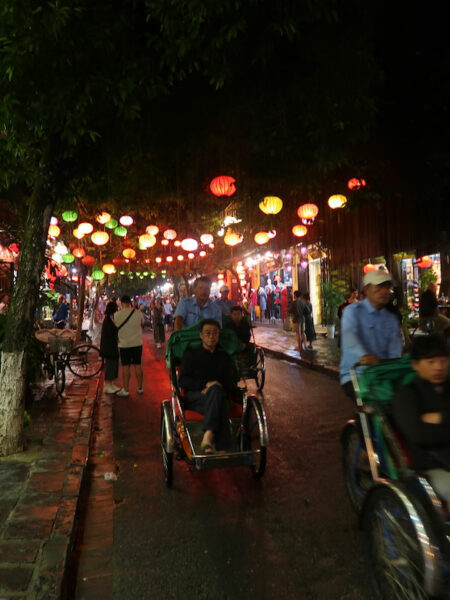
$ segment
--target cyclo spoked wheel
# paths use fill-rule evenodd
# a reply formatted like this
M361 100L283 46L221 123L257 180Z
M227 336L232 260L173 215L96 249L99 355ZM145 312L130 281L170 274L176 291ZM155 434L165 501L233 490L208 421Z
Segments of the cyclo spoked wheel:
M261 445L261 440L264 433L262 423L261 405L257 399L252 397L248 397L248 402L244 416L243 427L243 450L253 450L253 462L250 467L255 477L260 478L264 475L266 466L266 447Z
M356 425L347 425L343 432L341 440L342 444L342 464L345 484L350 501L354 510L359 514L366 495L373 483L372 477L362 434Z
M168 444L170 432L168 427L171 427L172 418L170 412L170 406L164 402L161 406L161 448L165 483L168 488L172 487L173 479L173 452L168 452Z
M261 348L256 348L256 355L255 376L255 380L257 387L258 391L262 391L265 383L265 359L264 350Z
M55 364L55 387L58 395L62 396L65 388L65 364L62 360L57 360Z
M80 344L74 347L67 357L67 363L71 372L77 376L83 378L88 378L93 377L99 373L103 366L103 359L100 355L99 348L91 344L86 343L84 344Z
M439 568L437 563L436 552L427 550L427 543L435 546L430 521L424 509L411 497L386 486L381 486L371 491L363 510L362 524L364 533L364 541L367 564L371 572L371 584L376 598L384 600L425 600L431 598L425 588L425 555L434 556L435 566L429 569L434 596L439 592L440 582Z

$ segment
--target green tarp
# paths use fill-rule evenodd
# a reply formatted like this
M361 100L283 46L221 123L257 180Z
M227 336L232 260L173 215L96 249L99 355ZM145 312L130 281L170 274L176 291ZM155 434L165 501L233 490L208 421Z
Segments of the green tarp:
M366 368L358 378L361 396L365 404L373 404L390 405L394 394L398 387L408 384L415 378L416 374L412 367L409 354L399 359L383 361L378 364Z
M175 364L180 364L185 351L189 348L197 348L201 347L200 328L200 321L192 325L172 333L166 345L166 363L169 367L171 360L174 360ZM220 331L219 342L218 346L227 352L231 356L241 353L241 344L234 331L230 329L222 329Z

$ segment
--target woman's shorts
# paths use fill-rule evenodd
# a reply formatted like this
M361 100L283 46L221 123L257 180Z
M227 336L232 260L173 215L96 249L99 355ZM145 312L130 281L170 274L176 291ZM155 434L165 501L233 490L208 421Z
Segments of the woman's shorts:
M120 354L121 362L124 366L133 364L137 365L141 365L142 349L142 345L137 347L119 348Z

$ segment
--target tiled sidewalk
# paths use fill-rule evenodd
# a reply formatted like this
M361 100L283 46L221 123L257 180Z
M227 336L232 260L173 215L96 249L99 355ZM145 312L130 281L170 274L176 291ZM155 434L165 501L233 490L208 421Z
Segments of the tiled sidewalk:
M49 600L58 599L65 594L66 565L72 548L75 522L80 490L88 458L94 408L99 386L100 378L89 380L75 379L68 383L65 400L58 404L54 397L43 394L40 400L34 403L31 411L32 421L31 430L27 432L28 446L27 451L0 460L0 600L14 598L22 600Z
M269 355L290 360L304 366L318 370L334 377L338 375L340 356L340 351L337 344L337 339L328 339L326 336L326 328L316 327L317 340L313 344L313 350L304 350L300 352L295 349L297 344L295 332L285 332L280 323L270 324L267 322L256 322L254 330L255 339L258 345L264 348L265 352Z

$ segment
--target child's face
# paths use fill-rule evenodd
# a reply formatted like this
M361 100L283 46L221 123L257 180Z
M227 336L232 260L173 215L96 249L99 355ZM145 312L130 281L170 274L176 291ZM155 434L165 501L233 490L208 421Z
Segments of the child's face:
M439 384L444 382L447 376L449 366L448 361L448 357L444 356L428 358L412 361L412 366L421 378L433 384Z

